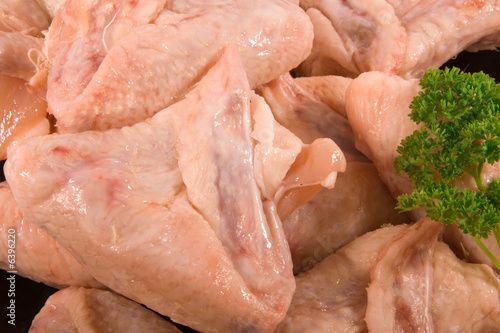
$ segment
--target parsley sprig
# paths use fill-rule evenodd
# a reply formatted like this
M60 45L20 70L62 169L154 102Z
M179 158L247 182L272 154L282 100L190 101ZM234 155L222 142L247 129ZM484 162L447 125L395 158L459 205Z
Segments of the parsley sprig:
M480 239L490 237L492 230L500 248L500 178L484 184L481 174L485 163L492 164L500 160L500 86L490 77L482 72L476 73L463 73L458 68L428 69L420 80L422 91L412 100L410 117L415 123L423 125L403 140L397 150L399 154L394 163L396 169L400 174L406 172L415 186L412 194L405 194L398 197L398 209L405 211L422 208L431 219L447 224L456 223L463 232L471 235L478 244L500 270L500 263L486 247ZM456 186L458 177L462 177L465 172L474 178L475 187L461 189Z

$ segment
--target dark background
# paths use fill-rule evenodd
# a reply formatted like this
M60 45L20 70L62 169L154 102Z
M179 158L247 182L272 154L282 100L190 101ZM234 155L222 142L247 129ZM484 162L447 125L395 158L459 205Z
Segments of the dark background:
M486 73L495 78L497 83L500 83L500 50L496 51L480 51L475 53L471 52L463 52L459 54L456 58L449 61L441 67L449 66L447 67L455 66L460 68L466 72L477 72L482 71Z
M14 327L8 324L7 309L9 299L7 296L9 285L7 280L8 274L4 271L0 269L0 332L27 332L31 324L32 320L44 304L46 299L57 290L48 286L17 276L16 277L16 326ZM500 80L500 52L496 51L482 51L475 53L463 52L442 66L456 66L467 72L473 72L482 71L496 78L498 83ZM0 181L6 180L3 174L3 167L4 161L0 161L0 167L1 171L0 176ZM192 332L192 330L181 327L186 332Z

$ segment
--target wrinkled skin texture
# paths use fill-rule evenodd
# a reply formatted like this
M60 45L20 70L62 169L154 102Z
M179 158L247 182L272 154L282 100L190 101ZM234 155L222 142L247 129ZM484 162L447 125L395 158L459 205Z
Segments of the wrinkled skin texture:
M24 218L17 205L7 183L3 181L0 185L0 237L5 240L10 239L15 241L15 269L17 273L38 282L42 282L53 287L76 286L102 288L105 287L93 278L71 254L43 230ZM0 268L10 271L8 252L10 242L5 241L0 246Z
M360 236L320 262L307 272L300 273L296 278L297 286L290 308L285 319L278 328L277 332L289 333L298 332L368 332L364 319L366 308L367 298L366 289L370 282L370 271L377 260L380 254L390 241L407 229L407 225L396 226L384 227Z
M370 331L398 332L402 331L433 332L455 331L472 332L494 332L498 330L500 319L500 282L497 276L488 265L467 263L457 258L447 245L437 240L441 224L423 218L404 233L390 243L371 272L371 283L367 290L368 300L366 315L366 323Z
M237 44L252 88L269 81L297 66L309 54L312 43L312 27L306 14L297 6L285 1L222 1L206 3L195 1L187 9L173 7L186 13L162 9L166 1L114 1L114 6L107 6L104 1L88 2L81 0L69 0L56 15L49 30L45 51L47 58L51 64L48 74L47 87L47 98L50 112L56 117L59 132L76 132L92 129L101 130L129 125L145 119L182 98L218 59L226 45Z
M29 333L56 332L66 332L70 333L87 332L148 332L171 333L178 333L182 332L172 324L159 316L152 311L132 301L112 292L95 289L69 287L56 292L48 298L44 306L33 320Z
M396 224L407 221L406 216L395 211L395 201L380 178L374 165L354 147L354 136L351 128L345 117L345 93L352 79L334 76L301 78L293 79L288 73L258 89L268 102L277 120L292 131L306 143L321 137L331 138L340 146L347 160L346 171L338 175L336 186L332 189L323 189L312 199L294 211L283 223L285 232L291 249L295 272L312 267L317 262L355 238L386 223Z
M369 331L378 332L398 332L402 331L431 332L435 331L431 311L432 306L433 274L433 256L435 244L442 225L425 218L415 224L404 233L392 241L383 251L370 273L370 284L367 289L368 300L365 318ZM438 314L440 309L435 309Z
M303 196L300 184L323 184L334 186L335 173L346 168L340 150L331 140L324 139L305 146L290 132L274 123L270 110L251 108L252 94L236 48L230 48L218 63L186 98L157 114L151 120L117 130L99 131L34 138L11 150L5 166L6 177L25 216L44 229L72 253L96 279L118 292L187 326L208 332L245 330L272 331L285 315L295 286L290 255L276 207L286 200ZM265 157L281 170L271 175L260 175L254 171L254 165L266 163ZM321 179L313 179L314 173L304 171L323 159L332 164L320 173ZM260 184L277 184L272 191L257 184L257 178ZM266 148L268 153L259 157L253 151ZM272 130L261 136L257 130L261 127ZM299 176L288 181L287 173ZM309 195L310 189L306 186L305 195ZM263 120L256 116L263 113Z
M404 60L397 74L407 78L415 77L419 78L426 69L430 67L437 68L465 49L475 50L486 49L493 49L500 44L500 1L494 0L471 1L467 0L455 0L435 1L426 1L421 5L417 5L408 10L404 7L407 2L402 3L403 8L394 7L399 18L406 30L407 36Z
M438 242L435 247L433 260L434 278L434 285L432 297L433 308L432 309L435 331L440 332L454 328L467 332L495 332L500 326L500 284L497 274L492 271L491 267L481 264L469 264L457 258L445 243Z
M354 77L361 73L369 71L381 71L396 74L403 60L406 36L405 29L401 24L394 12L394 8L384 0L366 1L353 0L347 1L303 0L299 3L307 12L314 26L315 37L311 54L301 65L299 69L302 75L338 75Z
M21 32L26 35L42 37L42 31L48 29L51 19L51 17L43 1L31 0L5 0L0 3L0 31L13 32Z
M386 226L360 236L323 260L310 270L297 275L297 288L285 320L278 327L277 332L443 332L453 331L474 332L495 332L498 328L500 317L500 280L488 265L467 263L457 258L447 245L438 240L441 224L427 219L423 219L411 225Z
M500 2L496 0L474 1L465 0L427 1L400 1L396 0L368 1L352 0L348 1L302 0L299 4L306 9L314 26L315 38L311 54L301 65L298 72L302 75L341 75L355 77L364 72L373 71L380 71L390 74L397 74L405 78L419 78L427 68L440 66L463 50L477 51L483 49L493 49L500 44Z

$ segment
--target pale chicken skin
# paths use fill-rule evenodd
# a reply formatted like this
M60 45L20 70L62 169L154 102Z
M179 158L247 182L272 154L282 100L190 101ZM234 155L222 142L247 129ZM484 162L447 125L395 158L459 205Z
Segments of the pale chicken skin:
M68 0L56 14L48 32L45 47L45 54L51 65L48 72L47 87L47 98L49 110L57 120L57 127L60 132L77 132L92 129L100 130L134 124L147 118L183 97L217 60L227 45L234 44L239 48L251 87L267 82L297 66L309 53L312 43L312 27L306 14L297 6L286 1L219 1L201 5L193 4L185 14L163 9L166 1L114 1L112 6L108 7L106 1L87 2Z
M48 15L51 21L55 15L55 12L64 4L66 0L34 0L37 1L40 5L40 7L42 7Z
M38 37L42 37L42 31L46 30L49 26L51 21L51 16L46 7L45 1L33 0L5 0L0 3L0 31L13 32L21 32L24 34Z
M9 245L7 241L0 243L0 268L10 272L14 270L19 274L38 282L42 282L48 285L59 288L69 286L104 288L104 286L93 278L71 254L43 230L23 217L6 182L1 182L0 187L0 237L5 240L10 239L15 242L15 258L14 269L10 266L8 254Z
M369 332L434 332L434 325L431 310L433 306L432 292L434 287L433 280L433 260L434 249L443 224L428 219L422 219L398 237L389 242L370 272L370 283L367 289L367 306L365 318ZM438 307L435 312L441 312Z
M448 246L437 239L442 225L429 219L422 219L388 245L371 272L371 282L367 290L368 300L365 318L369 331L378 332L458 332L498 332L500 325L500 280L489 266L482 264L472 264L459 260Z
M407 116L411 111L409 106L414 97L420 90L417 79L407 80L395 75L391 75L381 72L370 72L362 74L353 81L346 91L346 110L348 119L354 133L356 147L373 162L380 174L381 179L385 182L394 197L404 193L408 193L412 190L412 186L407 176L397 174L394 165L394 160L397 155L397 148L403 138L411 134L418 126Z
M434 285L432 295L432 315L435 332L443 332L447 330L454 330L466 332L498 332L500 327L500 283L498 279L498 274L493 272L491 267L483 264L471 264L458 259L446 244L438 242L434 250L433 262L434 278Z
M296 279L297 287L289 310L285 319L276 331L282 333L305 332L368 332L364 319L367 299L366 289L370 282L370 271L381 253L390 241L407 229L407 225L402 224L397 226L383 227L360 236L324 259L306 272L298 274Z
M355 238L386 223L398 224L407 221L406 216L395 211L395 201L380 178L374 165L354 147L354 134L345 116L345 93L352 79L336 76L312 77L293 79L288 73L259 88L258 92L267 100L276 119L284 126L291 130L303 141L307 143L322 137L329 137L337 143L346 157L346 171L338 175L336 186L332 189L323 189L312 199L294 211L282 222L290 246L295 272L310 268L331 253Z
M428 67L437 68L462 51L469 48L476 51L482 49L493 49L500 44L500 1L494 0L471 1L467 0L452 0L440 1L434 0L421 3L408 10L399 10L398 5L394 5L396 13L401 12L398 16L407 33L404 59L397 74L405 78L420 77ZM407 2L403 2L401 6L405 7ZM497 36L496 40L493 36Z
M352 79L339 76L315 76L311 77L297 77L293 78L294 84L306 91L313 91L315 99L319 102L326 105L331 109L342 116L346 117L345 104L345 92L348 86L352 81ZM289 77L286 73L279 78L274 82L279 82L278 80L284 79L284 81L288 81Z
M390 74L396 74L406 78L420 78L423 72L430 67L437 68L464 50L494 49L500 45L500 2L496 0L473 1L467 0L442 0L414 1L382 0L373 1L301 0L300 5L306 10L314 26L315 36L311 53L299 68L300 75L308 76L315 75L339 75L355 77L362 73L370 71L380 71Z
M38 60L43 44L43 38L40 38L27 35L20 32L6 32L0 31L0 74L22 79L28 82L37 71Z
M399 141L417 127L407 118L409 98L419 90L415 80L428 66L436 67L465 48L469 50L491 49L500 44L499 0L410 1L238 0L4 0L0 5L0 107L4 107L0 129L0 160L10 156L5 169L16 196L15 200L7 182L0 184L0 235L16 230L18 274L57 287L72 285L114 290L122 295L98 289L66 288L53 295L33 322L30 332L86 332L123 331L180 332L177 328L139 303L200 332L387 332L395 331L458 332L498 332L500 325L500 284L497 272L486 265L471 264L456 258L493 265L471 238L452 226L445 226L441 240L440 224L424 219L412 226L400 223L423 216L421 210L407 216L394 211L395 197L413 188L407 178L396 174L392 165ZM500 176L500 163L485 166L482 175L485 182ZM0 246L0 268L7 269L7 242ZM483 242L500 258L494 236ZM457 186L475 188L469 177L457 179ZM46 102L55 118L49 125ZM330 75L292 78L290 70L299 75ZM54 127L60 134L48 135Z
M120 130L98 131L33 138L11 150L5 166L6 177L24 215L45 230L73 254L96 279L116 291L182 324L207 332L245 330L272 331L285 315L295 286L289 249L279 219L277 206L286 199L301 197L301 178L305 177L304 183L333 186L336 173L346 168L342 153L330 139L323 139L305 146L290 132L274 123L269 108L252 108L260 103L251 102L253 96L236 48L229 48L220 61L208 73L185 99L162 111L149 120ZM262 164L267 156L276 170L270 175L258 175L253 166ZM329 161L317 177L309 172L302 176L302 164L307 171L317 161ZM274 194L257 183L262 184L276 184ZM259 157L253 153L258 147L267 149L267 153ZM267 128L266 136L259 135L259 127ZM287 173L298 176L287 181Z
M406 34L404 28L395 14L393 7L386 0L364 1L356 1L300 0L300 6L305 9L313 24L315 34L312 52L299 68L300 73L305 76L336 75L355 77L359 74L368 71L383 71L389 73L396 74L404 57Z
M372 160L379 173L381 178L395 198L401 194L412 192L413 185L406 174L397 174L393 164L397 154L397 148L401 141L420 127L407 116L411 111L409 106L411 102L421 89L416 79L404 79L398 76L379 72L369 72L359 75L349 86L346 93L346 109L348 118L354 133L356 147ZM473 262L484 263L494 267L494 265L478 246L472 238L452 226L448 226L444 232L444 239L457 253L461 257ZM481 174L482 178L485 183L500 176L500 163L485 165ZM475 188L475 184L471 176L465 175L453 181L458 188ZM496 257L500 257L500 252L494 236L482 240ZM415 221L425 216L425 212L421 210L416 210L409 213L409 217Z
M276 332L498 332L500 318L500 279L488 265L467 263L457 258L447 245L438 240L442 225L429 219L423 219L411 225L385 226L357 238L332 254L308 271L297 275L297 288L285 319L279 326Z
M138 332L153 333L182 333L177 327L152 311L122 296L109 291L87 288L68 287L57 292L50 296L33 321L28 333L52 333L56 332L79 333L126 332L134 333Z
M50 133L50 124L47 118L47 103L37 96L30 93L25 86L27 82L22 79L0 74L0 115L1 119L0 126L0 160L6 159L7 154L7 150L10 145L17 141L21 141L29 137L37 135L45 135Z
M408 221L407 217L395 210L395 201L390 195L384 183L380 181L378 173L373 164L365 162L348 162L346 171L338 175L335 187L331 189L323 189L312 199L294 211L288 218L283 221L283 226L291 249L295 272L308 269L344 245L367 232L375 229L386 223L397 224Z
M28 15L33 6L38 6L35 1L8 1L0 5L0 141L0 161L5 159L8 146L15 141L20 141L31 136L49 134L51 126L46 118L47 103L44 99L31 93L27 84L40 67L39 58L43 42L43 37L29 35L26 27L20 22L37 24L37 13L34 11L31 23ZM12 5L19 5L19 7L9 7ZM15 16L24 14L24 17ZM49 27L47 22L44 27ZM15 29L23 29L22 32Z

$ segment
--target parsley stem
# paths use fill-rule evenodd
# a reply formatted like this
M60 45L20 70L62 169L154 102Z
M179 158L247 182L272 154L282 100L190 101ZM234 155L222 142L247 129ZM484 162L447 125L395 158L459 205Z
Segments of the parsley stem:
M481 174L484 164L484 162L476 164L476 167L474 171L475 171L473 175L475 181L478 189L480 191L484 189L484 185L482 179Z
M500 269L500 263L497 259L488 249L480 239L481 238L475 237L473 237L473 238L478 245L489 258L497 268L499 271ZM496 234L495 235L496 237Z
M481 174L484 163L485 162L481 163L477 162L479 163L473 165L469 168L470 167L463 167L463 171L467 173L472 176L475 182L478 189L479 190L480 190L484 189L484 185L482 179Z
M497 223L497 225L493 230L495 238L497 242L498 247L500 248L500 227Z

